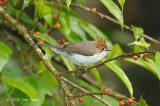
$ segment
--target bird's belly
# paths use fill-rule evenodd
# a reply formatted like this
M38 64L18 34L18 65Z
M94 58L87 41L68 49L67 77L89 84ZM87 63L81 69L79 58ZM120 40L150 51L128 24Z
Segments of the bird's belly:
M90 65L98 62L106 55L96 54L92 56L87 56L76 54L71 54L73 55L66 56L69 60L70 61L77 65L83 65L81 64Z

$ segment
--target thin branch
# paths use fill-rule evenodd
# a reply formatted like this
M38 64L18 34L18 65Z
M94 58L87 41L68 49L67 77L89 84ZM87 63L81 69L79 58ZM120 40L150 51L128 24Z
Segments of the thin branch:
M130 98L124 97L123 97L116 95L112 94L114 93L108 92L109 93L101 92L87 92L89 93L84 93L76 95L71 96L72 98L76 98L88 95L106 95L111 96L117 98L121 100L128 100ZM138 106L139 104L139 103L133 100L133 103L137 104Z
M40 18L38 18L36 22L35 21L34 25L30 26L32 27L30 28L29 29L30 32L36 25L40 20Z
M89 93L90 92L81 87L75 84L63 77L61 77L63 81L67 83L76 88L85 93ZM109 106L111 106L109 103L99 97L95 95L89 95L96 99ZM72 97L71 95L70 97Z
M71 106L75 106L74 100L73 100L67 96L71 96L72 96L72 95L65 84L61 77L62 76L59 76L57 71L56 70L52 65L45 57L41 50L36 46L32 46L34 51L36 52L41 59L45 65L53 75L54 75L58 82L60 86L64 93L67 97L67 101L66 105L68 106L68 104L67 103L69 102ZM34 43L29 34L28 31L26 31L22 25L20 25L18 21L13 18L7 13L6 12L1 6L0 8L0 12L5 19L6 20L12 24L24 38L27 42L29 44L30 44Z
M32 2L34 0L30 0L30 2L22 9L20 14L17 20L18 21L19 21L22 15L25 10L26 9L27 9Z
M116 24L120 25L120 24L116 19L112 18L109 16L97 11L95 12L92 11L92 9L82 5L81 4L71 3L70 6L72 6L80 8L83 10L88 11L86 12L91 12L101 17L102 18L104 18ZM145 34L143 34L144 37L149 40L152 41L152 42L157 44L160 45L160 41L157 40ZM123 28L124 26L124 30L125 29L130 31L133 32L133 29L130 27L124 24ZM66 4L66 2L62 1L58 1L50 0L50 1L59 3Z
M127 57L130 57L135 55L139 55L145 53L150 53L154 54L157 52L155 51L144 51L146 52L141 52L133 53L123 54L118 56L111 59L108 59L100 63L88 68L82 70L78 70L78 72L84 73L85 72L86 72L91 69L99 66L107 62L108 62L119 59ZM68 71L69 72L61 72L58 74L62 75L67 74L77 73L77 71Z
M48 32L48 35L51 35L52 31L53 32L55 28L54 24L53 26L51 26Z

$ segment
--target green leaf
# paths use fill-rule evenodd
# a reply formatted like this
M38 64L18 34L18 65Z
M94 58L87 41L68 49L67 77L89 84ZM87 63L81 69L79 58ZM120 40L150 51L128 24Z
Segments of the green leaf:
M122 13L123 13L123 9L125 1L126 0L118 0L119 4L120 4L122 9Z
M30 84L35 88L37 92L37 96L38 102L35 103L40 104L37 106L39 106L43 103L45 99L45 95L47 95L52 96L53 94L52 86L50 85L48 81L41 76L39 75L34 75L27 78L27 79Z
M2 75L2 80L10 86L14 88L18 89L23 92L31 98L34 99L38 98L37 97L37 92L35 88L33 87L24 79L22 70L20 68L16 67L11 67L9 68L5 68L7 69L3 70Z
M28 5L28 3L31 1L29 0L24 0L22 8L23 8ZM14 1L15 3L15 0Z
M43 48L45 51L45 56L47 60L51 61L52 56L53 52L51 48L47 47L43 47Z
M17 95L15 96L21 100L19 102L24 106L34 106L32 105L37 106L41 106L45 100L45 96L47 95L52 96L53 94L53 90L51 84L41 76L39 75L34 75L26 78L27 82L31 84L33 88L34 87L36 89L37 93L37 97L36 99L32 99L30 98L26 95L20 91L18 90L14 90L14 94ZM28 101L24 101L24 99L28 99ZM54 83L53 81L52 83Z
M61 30L61 31L64 35L66 39L70 42L75 42L85 40L87 40L87 38L84 31L82 30L78 22L78 19L77 18L72 16L68 16L68 15L64 13L60 16L64 16L60 18L60 21L62 25Z
M156 68L159 78L160 81L160 52L156 52L155 59Z
M105 63L105 65L115 72L118 76L123 82L125 84L129 91L131 97L133 97L133 89L131 83L126 75L121 68L117 66L118 65L111 63L113 62L109 62ZM106 59L105 58L105 60L106 60Z
M58 43L51 37L47 35L41 34L34 34L33 36L46 40L44 41L48 43L51 45L57 45Z
M1 47L0 52L4 52L8 54L12 54L12 50L6 45L2 42L0 42L0 49Z
M120 55L124 53L123 52L119 44L115 44L112 49L111 55L109 55L109 57L110 59ZM113 60L115 61L111 61L113 62L119 66L121 65L121 64L120 60Z
M68 6L68 10L69 12L69 7L72 1L73 0L66 0L67 8Z
M122 54L123 54L123 52L119 44L115 44L112 49L112 50L111 54L109 58L113 58Z
M131 62L138 65L143 67L150 71L151 72L160 80L158 73L155 66L156 66L154 62L152 62L152 60L148 58L149 59L146 58L147 61L144 60L140 58L137 59L139 60L134 60L131 58L126 58L123 60Z
M78 20L77 17L70 16L69 19L70 17L70 22L71 30L75 33L80 36L83 41L88 39L87 38L87 37L84 31L81 27L79 23L78 24Z
M53 88L57 87L57 80L56 79L50 71L46 71L42 73L41 73L46 80L50 83L50 86L51 84Z
M149 48L151 44L147 43L146 42L143 36L140 38L140 41L136 41L132 43L128 44L129 45L138 45L144 47L148 49Z
M46 71L47 69L42 61L41 60L39 65L37 74L39 74Z
M103 87L101 79L97 69L95 68L94 68L90 70L96 79L99 85L100 91L103 92Z
M0 72L1 72L3 68L7 63L9 59L9 55L12 54L12 50L7 46L5 44L1 42L0 43L0 49L1 47L0 52Z
M65 12L67 15L72 16L79 17L77 13L76 11L75 13L75 10L71 8L70 9L68 13L68 7L66 5L62 5L62 9L64 13ZM59 6L59 3L58 4Z
M80 87L81 86L87 88L91 91L94 92L98 92L100 90L94 87L90 84L83 80L79 79L78 79L76 80Z
M139 102L139 106L149 106L146 102L142 97L141 95Z
M13 5L12 5L8 3L7 2L7 7L10 9L7 9L7 13L9 13L11 15L15 15L17 19L19 16L21 11L17 9L14 8ZM21 20L27 24L29 24L33 25L34 23L33 19L32 19L24 12L21 17Z
M21 20L26 23L29 24L33 25L34 23L33 19L29 17L26 13L23 13L21 17ZM21 11L19 10L15 10L16 17L18 18L20 14Z
M7 8L7 13L11 15L15 15L16 9L13 7L14 6L9 3L6 4L6 5L8 9Z
M124 25L123 15L121 11L117 5L111 0L100 0L107 8L110 12L110 13L116 17L120 24L123 31L123 23Z
M38 14L39 18L41 18L46 15L50 13L52 13L52 8L51 8L45 4L44 4L43 0L39 0L38 3Z
M14 88L16 88L28 95L30 98L36 99L37 98L36 94L37 95L36 89L33 88L29 83L24 80L19 78L15 79L12 79L8 77L4 76L2 76L2 80L4 81L9 85Z
M131 26L133 30L133 31L136 41L142 36L144 32L143 28L139 27L136 27L132 25Z
M52 54L53 52L51 48L47 47L42 47L45 51L45 58L51 62ZM42 61L41 60L39 67L38 74L43 72L47 70L47 69Z
M75 65L71 62L65 57L61 55L60 56L64 62L67 67L69 71L75 71ZM75 75L73 73L72 75L75 80Z
M61 14L59 19L62 26L61 29L63 29L65 34L68 35L71 33L71 29L69 16L67 14L63 13Z
M53 18L52 14L48 14L44 16L44 19L50 27L51 26L53 25Z
M67 35L64 33L65 38L70 42L76 42L84 40L83 39L80 35L72 31L69 35ZM65 32L63 30L60 31Z
M11 66L13 67L8 67L3 70L2 72L2 76L4 76L9 77L13 79L20 78L24 78L23 72L20 68L16 66Z
M17 1L13 0L12 1L13 5L16 6L19 2L21 0L15 0Z
M48 30L46 27L45 28L43 24L39 22L38 25L39 25L38 29L41 33L45 33L49 32L49 28Z
M108 95L102 96L105 98L102 98L110 104L112 105L110 106L119 106L119 101L115 98Z
M143 50L139 47L141 46L136 45L134 46L134 50L135 54L137 52L143 52Z

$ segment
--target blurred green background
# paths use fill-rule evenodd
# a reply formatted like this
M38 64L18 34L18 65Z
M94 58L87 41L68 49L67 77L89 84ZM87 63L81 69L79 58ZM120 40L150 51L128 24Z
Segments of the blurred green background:
M127 25L133 25L141 27L144 29L144 33L160 41L159 33L160 23L159 18L160 20L160 0L135 0L129 1L131 0L126 0L124 7L124 23ZM137 65L124 61L121 62L121 67L125 72L130 80L132 84L134 92L134 96L138 102L141 94L143 97L150 106L159 106L160 96L160 83L158 79L149 71ZM0 41L4 42L12 49L13 53L10 57L9 61L5 67L13 68L13 66L19 66L23 72L25 76L30 75L37 72L39 64L40 59L38 57L25 42L23 38L19 37L19 35L15 36L9 36L10 33L4 31L3 26L0 25ZM110 39L113 44L118 43L122 48L124 52L133 52L133 46L128 46L128 44L134 41L133 33L125 30L122 32L120 26L109 21L105 19L102 19L98 16L92 13L90 13L78 8L72 7L81 18L90 23L91 23L103 31ZM129 97L129 93L126 87L116 74L112 70L108 69L104 66L98 67L102 82L105 87L111 91L120 93ZM55 87L54 91L55 97L50 97L52 89L41 86L38 88L46 89L43 91L47 94L46 99L43 105L45 106L52 105L60 106L64 105L63 94L61 90L57 87ZM97 11L99 11L114 18L109 12L103 4L98 0L73 0L73 2L83 2L83 6L84 5L90 8L97 8ZM13 105L11 101L11 103L6 102L6 98L8 98L8 93L4 92L4 88L0 87L0 105L6 106ZM90 72L84 74L80 76L80 81L78 77L77 79L80 85L81 85L86 77L92 80L92 82L96 82L92 74ZM55 39L60 39L64 38L63 34L61 33L59 29L55 29L52 37ZM33 11L34 7L32 6L25 11L29 16L33 18ZM147 40L147 42L151 43L152 45L149 50L159 50L159 46ZM67 70L63 67L59 67L56 62L53 62L53 66L54 64L58 70ZM16 8L20 8L23 1L22 0ZM18 96L21 93L17 90L14 90L15 94L18 92ZM9 86L8 91L12 93L13 91ZM34 81L34 79L30 78L26 78L27 80ZM28 57L29 56L29 62L24 62ZM3 83L1 83L1 87L2 86L8 87ZM71 76L64 76L72 80ZM20 103L14 102L15 105L20 105ZM79 106L84 104L76 103ZM51 99L56 100L52 103ZM54 83L52 86L58 86ZM16 95L12 95L10 96L16 97ZM117 3L118 5L117 0L113 0ZM16 43L20 44L17 47ZM39 75L36 75L38 80ZM33 63L36 61L38 63ZM95 83L96 87L98 85ZM16 41L16 42L11 41ZM28 52L25 51L30 51ZM92 88L95 89L97 88ZM27 105L29 104L24 104Z

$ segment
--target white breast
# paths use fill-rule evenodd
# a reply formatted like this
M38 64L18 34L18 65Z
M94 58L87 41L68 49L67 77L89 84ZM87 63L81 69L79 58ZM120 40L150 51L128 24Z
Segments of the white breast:
M89 65L99 62L107 53L108 52L104 52L100 54L99 53L92 56L85 56L77 54L74 54L71 56L66 57L72 62L78 65L81 65L81 63L88 65Z

